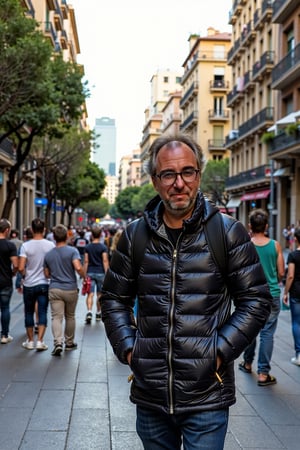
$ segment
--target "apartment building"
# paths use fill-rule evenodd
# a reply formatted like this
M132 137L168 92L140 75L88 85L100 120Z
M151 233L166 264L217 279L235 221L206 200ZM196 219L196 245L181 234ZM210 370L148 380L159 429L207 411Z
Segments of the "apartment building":
M106 185L102 195L103 198L107 199L109 204L111 205L115 203L115 200L119 192L118 185L118 177L114 175L108 175L105 177Z
M50 42L53 48L53 52L61 52L65 61L69 61L76 62L77 54L80 53L80 49L75 16L75 12L72 6L68 4L66 0L20 0L25 15L36 20L45 36ZM30 224L33 217L38 215L42 217L42 213L44 206L44 200L43 182L41 174L32 171L22 178L18 187L17 198L15 202L15 206L12 210L10 219L13 225L22 229ZM7 169L13 165L15 159L13 143L8 139L0 144L0 208L2 209L8 194L7 189L8 172ZM82 116L80 124L82 128L87 129L86 118L86 110L85 105L82 105ZM28 161L20 170L27 169Z
M275 103L275 94L271 86L271 75L275 60L275 45L276 41L275 30L272 24L272 2L268 0L234 0L229 20L232 25L232 47L228 54L228 63L232 68L232 88L227 97L227 106L231 108L232 128L226 139L226 146L231 151L230 164L230 176L226 183L226 187L231 196L228 206L236 209L237 215L242 222L247 226L250 209L259 207L271 209L272 202L270 184L270 158L268 152L268 147L262 140L262 136L274 122L275 118L274 107Z
M273 11L272 22L278 28L275 65L272 71L271 87L277 94L277 102L275 106L277 120L271 129L276 136L269 141L269 154L274 162L273 180L274 188L274 206L277 213L277 222L279 230L292 223L299 226L300 212L300 199L299 195L300 181L300 57L300 2L296 0L275 0L272 4Z
M144 110L145 122L143 129L143 133L142 140L140 144L141 150L141 160L145 161L148 150L154 140L162 134L164 115L163 111L166 105L170 100L170 95L181 91L181 75L180 71L163 70L155 72L150 81L151 85L151 90L150 105ZM149 183L149 178L143 170L141 176L141 185ZM176 97L174 97L174 103Z
M170 94L168 100L163 108L162 107L163 120L161 124L161 133L170 133L174 134L179 132L182 118L181 108L180 107L180 103L182 95L182 90Z
M206 160L211 159L221 159L228 156L229 152L225 145L225 136L229 133L230 127L230 111L226 106L226 96L229 91L231 79L231 67L227 65L227 53L231 46L231 33L221 33L212 27L207 29L207 36L201 37L192 33L189 38L189 52L183 64L184 72L182 79L182 97L180 101L180 107L182 111L182 122L180 128L183 132L190 134L201 146Z

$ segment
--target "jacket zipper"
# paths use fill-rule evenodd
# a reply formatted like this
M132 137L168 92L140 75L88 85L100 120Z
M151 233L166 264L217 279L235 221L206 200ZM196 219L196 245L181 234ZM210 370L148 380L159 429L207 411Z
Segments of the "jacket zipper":
M169 380L168 384L170 404L169 410L170 414L174 414L174 409L173 386L173 382L174 378L172 362L173 348L172 340L174 325L175 298L175 277L176 271L177 249L177 245L173 252L172 265L172 273L171 296L170 320L169 334L168 335L168 343L169 349L168 354L169 376ZM176 243L178 244L179 239Z

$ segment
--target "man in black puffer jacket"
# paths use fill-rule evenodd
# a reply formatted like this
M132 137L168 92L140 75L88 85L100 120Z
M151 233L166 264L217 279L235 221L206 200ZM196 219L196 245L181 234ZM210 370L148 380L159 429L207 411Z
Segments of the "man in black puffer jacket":
M132 261L134 246L133 238L137 220L128 225L121 237L105 279L101 299L102 315L108 337L115 353L121 362L130 365L133 375L130 398L137 406L137 431L146 450L180 450L182 442L185 450L206 449L223 450L228 421L228 409L235 401L234 361L260 331L269 315L271 307L271 297L259 258L246 230L241 223L229 216L223 215L227 253L227 274L223 273L215 262L205 237L204 224L210 227L209 219L219 211L213 204L206 200L199 189L203 159L201 148L188 136L181 134L174 136L160 136L149 149L148 170L155 188L159 195L149 202L143 215L149 233L142 262ZM134 298L138 298L138 316L136 322L133 315Z

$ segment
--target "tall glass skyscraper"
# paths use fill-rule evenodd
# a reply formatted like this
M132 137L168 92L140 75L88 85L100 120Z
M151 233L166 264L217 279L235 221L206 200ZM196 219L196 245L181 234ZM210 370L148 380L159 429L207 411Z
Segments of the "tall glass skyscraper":
M115 119L107 117L96 118L95 123L94 131L95 135L95 146L92 160L101 168L105 171L106 175L112 176L116 175L116 132Z

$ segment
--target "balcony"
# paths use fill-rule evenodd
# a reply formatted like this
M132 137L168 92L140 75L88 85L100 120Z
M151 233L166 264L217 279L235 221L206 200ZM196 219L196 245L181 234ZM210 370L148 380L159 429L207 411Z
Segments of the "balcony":
M208 111L208 117L210 122L227 122L229 119L229 111L227 108L226 110L222 109L212 109Z
M54 29L52 22L48 21L44 23L44 35L50 40L53 47L54 48L55 48L57 41L57 35Z
M67 48L68 50L68 39L66 31L63 29L61 32L60 38L60 42L62 49L66 50Z
M293 155L299 157L300 147L300 130L299 130L293 134L288 135L284 132L274 137L268 145L269 154L274 158L278 159L286 155L290 158Z
M241 48L240 41L241 43L241 38L238 38L234 43L234 44L231 48L228 53L227 62L228 65L232 65L237 58L239 53L242 49Z
M238 103L244 95L244 92L236 85L235 85L232 91L228 93L227 98L227 106L230 107L231 107Z
M21 4L24 9L25 9L25 13L27 16L31 16L33 19L35 16L35 10L32 3L32 0L21 0Z
M223 152L227 150L225 146L225 140L223 139L209 139L208 142L208 151L212 152L215 151L223 151Z
M274 68L272 72L272 88L281 90L285 88L293 83L300 78L300 42L296 47L287 54Z
M247 187L249 189L263 185L270 182L270 178L268 174L269 165L261 165L263 166L256 167L252 169L245 171L231 177L228 177L226 181L226 189L232 189L243 188Z
M64 19L68 19L68 7L67 0L61 0L61 8L62 14Z
M266 51L261 57L259 61L258 61L253 65L252 72L252 80L255 81L260 81L266 76L270 74L274 66L274 52L272 51Z
M241 34L241 46L246 46L250 45L251 40L255 39L256 33L256 32L253 26L253 22L252 20L245 24Z
M272 19L273 23L277 23L282 24L291 16L293 12L299 5L299 0L275 0L273 3L273 15Z
M184 121L180 126L180 130L183 131L184 131L195 126L198 122L198 111L193 111Z
M198 82L196 81L194 82L193 82L180 101L180 107L182 108L194 98L198 93Z
M15 161L15 150L12 141L7 138L5 138L0 144L0 168L2 168L9 167L13 165Z
M220 79L218 80L211 80L209 84L210 84L210 91L211 93L216 92L224 92L228 91L229 87L229 81L225 81L224 79Z
M239 127L239 138L243 138L247 135L256 133L260 131L262 132L272 125L274 121L274 107L266 107L253 116Z
M51 11L52 10L54 11L56 9L57 1L58 0L46 0L47 5L49 10Z
M261 7L261 9L257 9L254 14L254 18L253 22L254 26L255 29L258 30L263 28L264 24L269 23L271 22L273 9L272 6L272 0L263 0Z
M62 12L58 3L54 13L54 21L56 29L56 30L61 31L63 28L63 17Z
M252 79L252 72L250 69L244 76L244 90L245 92L249 92L251 90L255 87L255 83Z

